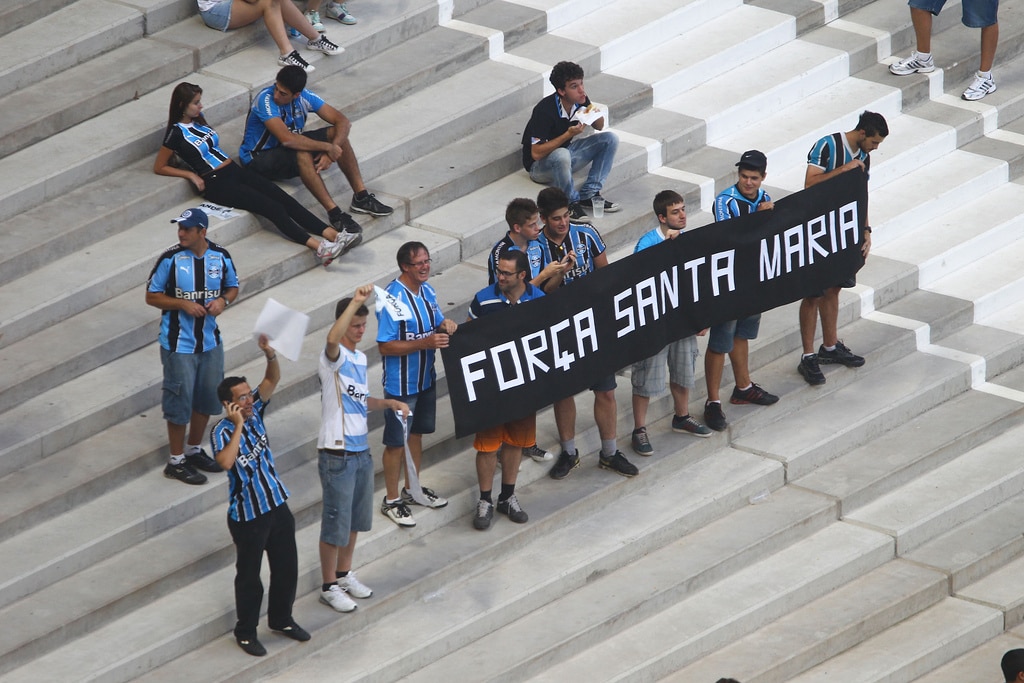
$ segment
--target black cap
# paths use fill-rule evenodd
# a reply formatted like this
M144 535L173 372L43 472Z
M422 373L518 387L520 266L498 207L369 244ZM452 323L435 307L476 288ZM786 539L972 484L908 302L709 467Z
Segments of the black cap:
M766 171L767 163L766 156L761 151L755 150L748 150L741 155L740 161L734 165L740 167L747 168L759 171L763 173Z

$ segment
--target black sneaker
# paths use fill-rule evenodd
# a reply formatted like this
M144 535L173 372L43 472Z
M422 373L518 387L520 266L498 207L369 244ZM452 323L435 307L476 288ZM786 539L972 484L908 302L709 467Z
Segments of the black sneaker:
M488 501L481 499L477 501L477 509L473 521L474 528L478 530L487 530L491 525L494 512L494 505Z
M673 415L672 424L672 429L674 432L687 434L702 438L707 438L711 436L711 430L706 426L701 424L689 415L683 416Z
M592 220L591 218L585 211L579 202L569 204L569 216L571 222L591 224Z
M311 635L300 626L293 621L291 624L282 628L277 628L271 627L271 630L281 634L287 637L300 642L305 642L311 640Z
M594 195L596 196L586 199L582 199L578 202L582 208L592 211L593 205L599 201L604 202L604 213L614 213L620 211L621 207L616 203L606 200L600 195Z
M642 456L651 456L655 452L651 443L645 427L641 427L634 430L631 437L631 446L635 453Z
M391 215L393 212L393 208L384 204L377 199L373 193L367 192L366 196L361 199L357 199L354 195L349 207L351 212L371 215L379 217Z
M819 366L818 358L816 354L811 354L806 356L802 356L798 368L799 373L811 386L821 385L825 383L826 379Z
M578 450L571 455L567 452L563 450L559 456L555 464L549 472L549 476L553 479L558 480L564 479L571 471L580 465Z
M727 421L721 406L720 402L706 402L704 408L704 421L710 429L720 432L725 430L727 426Z
M779 397L765 390L755 383L752 383L750 388L742 391L735 387L730 400L730 403L738 405L747 404L752 404L765 406L772 405L778 401Z
M255 636L251 637L242 637L236 636L236 641L241 649L250 655L258 657L266 656L267 652L265 648Z
M351 215L342 211L337 219L330 219L331 226L339 233L344 232L351 234L356 234L361 235L363 231L361 226L355 221Z
M504 500L499 500L496 507L499 513L507 515L512 522L521 524L528 521L528 515L521 507L515 494Z
M840 340L836 344L834 351L827 351L822 344L818 351L817 358L819 363L832 364L839 364L853 368L863 366L865 362L864 358L855 354Z
M204 449L200 449L198 453L186 455L185 462L193 468L213 473L218 473L223 471L219 464L210 456L206 453Z
M194 469L187 461L177 465L167 464L163 472L166 478L176 479L184 483L192 485L199 485L207 483L207 477Z
M608 457L601 455L599 458L599 468L606 469L615 472L626 477L632 477L638 474L638 468L627 460L622 451L616 451L612 456Z

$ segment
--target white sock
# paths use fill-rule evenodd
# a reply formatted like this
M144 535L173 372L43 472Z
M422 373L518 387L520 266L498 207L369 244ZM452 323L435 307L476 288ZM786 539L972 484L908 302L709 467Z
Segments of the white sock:
M917 56L920 60L924 61L928 61L932 57L931 53L926 53L920 52L915 50Z
M169 458L170 464L175 466L180 465L184 462L185 457L183 454L179 455L175 455L171 454Z
M977 76L986 79L991 79L992 75L991 71L985 72L979 70L978 72L977 70Z

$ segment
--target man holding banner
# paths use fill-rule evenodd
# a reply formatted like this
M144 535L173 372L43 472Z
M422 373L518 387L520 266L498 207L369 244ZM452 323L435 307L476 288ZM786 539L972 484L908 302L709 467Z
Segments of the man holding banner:
M840 289L856 286L856 277L854 275L845 280L801 301L799 320L803 351L798 371L810 385L821 385L827 381L818 364L841 364L852 368L864 366L864 358L853 353L838 337L837 327ZM870 153L879 147L889 133L886 119L879 113L863 111L854 130L843 133L833 133L818 140L808 153L808 164L805 175L805 189L849 171L860 170L867 176L870 168ZM866 260L871 247L871 226L864 225L861 254ZM813 345L817 320L820 315L823 343L815 354Z
M521 507L515 494L515 486L522 457L531 447L536 448L536 427L535 412L524 417L504 423L477 433L474 442L480 496L473 526L480 531L490 527L495 507L492 500L493 482L500 450L502 466L501 490L497 504L497 511L516 523L525 523L529 517ZM543 296L543 291L526 281L531 266L527 254L519 250L505 250L499 254L496 272L497 282L479 291L471 302L469 314L470 320L504 311L515 305L521 304Z
M696 336L690 335L672 342L652 356L632 364L631 380L633 389L632 402L635 423L631 441L633 450L640 455L649 456L655 453L646 430L646 417L651 397L663 393L666 381L665 370L668 367L668 381L674 408L672 431L702 438L711 436L711 430L688 414L689 392L695 385L695 365L699 353ZM686 227L685 203L682 196L670 189L657 193L652 207L660 225L641 237L635 248L636 253L678 237ZM698 337L706 334L707 329L697 332Z
M570 223L569 197L559 188L546 188L539 193L537 201L544 227L541 243L545 266L558 261L567 265L556 279L559 285L565 285L608 265L604 242L596 229L591 226ZM616 381L613 373L602 377L590 387L594 394L594 417L598 427L601 443L599 466L629 477L637 475L638 469L617 449L616 440L617 407L614 394ZM562 449L561 454L549 474L554 480L563 479L580 464L579 455L575 445L575 429L576 409L573 395L554 402L553 409Z
M416 526L409 508L408 504L419 504L410 492L412 476L418 476L421 465L423 434L433 433L435 429L436 394L434 364L436 349L448 347L450 337L459 325L443 316L433 289L427 282L430 274L431 260L427 246L420 242L407 242L398 249L397 260L402 274L385 289L393 304L377 306L378 328L377 340L383 363L385 399L401 401L409 406L411 417L406 412L400 417L391 408L385 412L385 419L383 464L386 492L381 508L383 514L400 526ZM406 441L417 473L412 475L406 470L406 486L399 492L398 487ZM422 487L424 499L429 507L438 508L447 506L447 500L436 495L430 488Z

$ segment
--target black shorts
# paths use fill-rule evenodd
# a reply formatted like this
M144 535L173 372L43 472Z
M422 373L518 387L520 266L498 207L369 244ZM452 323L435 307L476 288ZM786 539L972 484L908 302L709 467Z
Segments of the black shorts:
M296 150L279 145L255 154L247 167L248 168L271 180L281 180L299 177ZM300 133L305 137L322 142L329 142L329 128L325 127L311 131ZM315 157L320 153L314 153Z
M853 276L843 282L833 286L834 287L847 288L851 288L856 286L856 276ZM819 298L825 295L825 290L823 290L810 295L804 298Z

